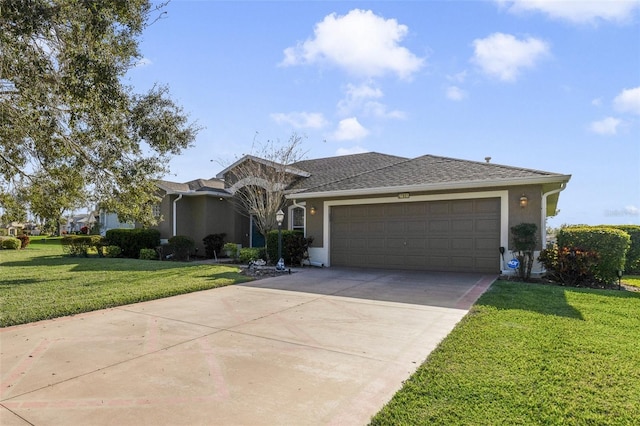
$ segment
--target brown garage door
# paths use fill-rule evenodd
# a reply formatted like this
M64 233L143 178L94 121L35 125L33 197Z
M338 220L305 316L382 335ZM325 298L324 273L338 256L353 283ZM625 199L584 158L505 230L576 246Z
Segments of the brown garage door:
M330 224L331 234L330 247L331 265L399 269L410 269L444 271L488 272L493 273L499 272L500 210L500 198L481 199L338 206L331 207Z

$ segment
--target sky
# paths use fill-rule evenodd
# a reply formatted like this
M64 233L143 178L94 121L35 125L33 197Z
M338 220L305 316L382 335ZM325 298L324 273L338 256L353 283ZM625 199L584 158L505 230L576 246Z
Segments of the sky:
M211 177L243 155L252 153L252 146L272 141L285 144L293 134L301 135L305 160L370 151L412 158L428 154L477 161L490 157L492 163L573 175L560 197L558 215L548 220L548 226L557 227L563 224L640 224L640 1L513 0L479 1L198 1L172 0L159 20L146 29L140 41L142 59L127 75L126 83L142 94L156 84L167 84L172 96L201 128L194 145L170 161L171 173L164 179L179 182Z

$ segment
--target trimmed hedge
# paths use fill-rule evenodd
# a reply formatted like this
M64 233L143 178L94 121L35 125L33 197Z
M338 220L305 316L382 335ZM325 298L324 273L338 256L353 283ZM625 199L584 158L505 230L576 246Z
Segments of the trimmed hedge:
M557 242L560 249L565 248L597 253L599 257L599 261L595 268L593 275L600 281L609 284L614 283L617 279L617 271L625 268L625 255L630 245L630 239L629 234L621 230L608 227L597 227L581 226L564 228L559 231L557 237Z
M139 259L144 260L157 260L158 258L158 254L156 250L154 249L140 249Z
M8 249L19 250L21 247L21 242L18 238L5 236L1 236L3 237L0 237L0 248L4 249Z
M266 260L266 252L264 248L260 247L254 248L241 248L238 255L240 263L248 264L249 262L259 260L259 259Z
M177 235L170 238L168 240L169 245L174 255L176 260L188 260L191 254L195 247L195 242L190 237L181 235Z
M62 247L65 254L72 256L78 256L87 257L89 249L94 248L99 256L103 257L102 249L104 245L104 239L98 235L65 235L61 240Z
M314 239L311 237L305 239L303 231L291 230L282 230L282 256L286 265L301 265L303 260L307 258L308 254L308 249ZM269 232L267 236L267 252L269 260L274 264L278 262L278 231L274 230Z
M210 234L203 238L203 243L205 247L205 253L207 258L220 257L222 249L226 235L224 232L219 234Z
M122 250L122 256L129 258L137 259L141 249L154 249L160 245L160 232L155 229L111 229L106 232L106 239L109 245L119 246Z
M629 249L626 254L626 261L624 270L625 270L627 274L632 273L640 273L640 225L613 225L612 228L621 230L629 234L631 244Z

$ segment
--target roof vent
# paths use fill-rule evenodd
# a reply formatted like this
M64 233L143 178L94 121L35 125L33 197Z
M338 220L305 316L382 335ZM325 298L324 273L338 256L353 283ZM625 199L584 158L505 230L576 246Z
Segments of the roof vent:
M490 163L491 159L491 158L492 157L488 156L484 158L486 162L486 163Z

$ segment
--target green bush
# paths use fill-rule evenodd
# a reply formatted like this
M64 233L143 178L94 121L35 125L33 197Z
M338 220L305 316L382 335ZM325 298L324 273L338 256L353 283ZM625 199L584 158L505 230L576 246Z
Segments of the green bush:
M266 253L264 248L241 248L239 251L239 262L247 264L252 261L258 260L259 259L266 260Z
M62 237L61 243L64 253L71 256L78 256L87 257L90 249L94 249L101 258L102 256L102 249L104 245L104 240L101 236L89 235L66 235Z
M560 249L566 248L570 250L578 250L597 253L600 259L594 269L593 274L598 280L604 283L609 284L616 282L618 270L624 270L625 264L625 255L630 245L630 239L629 234L621 230L608 227L577 226L573 227L562 228L558 233L557 238L557 243Z
M238 244L229 242L224 244L223 249L225 255L233 259L237 259L238 257Z
M4 237L0 237L0 246L2 249L6 249L19 250L21 247L21 241L18 239L14 237L10 237L2 236Z
M301 265L302 261L308 258L308 249L313 241L312 237L305 238L303 231L291 230L282 230L282 254L285 264L292 265ZM267 252L269 260L275 264L278 260L278 230L273 230L267 236Z
M218 234L212 234L208 235L203 239L203 243L205 247L205 253L207 258L215 258L216 256L220 256L222 248L224 244L225 233Z
M548 277L554 281L564 285L575 286L592 286L597 281L594 273L600 258L596 252L584 251L577 249L571 249L564 247L560 250L557 245L553 245L552 247L542 250L538 259L544 266L547 271Z
M115 258L120 256L122 252L122 249L118 246L113 245L109 245L105 247L105 256L109 258Z
M25 249L30 243L30 238L28 235L24 234L17 236L21 243L21 249Z
M195 242L191 238L186 236L179 235L169 238L168 242L176 260L188 260L192 251L195 247Z
M621 230L630 235L630 247L626 254L625 269L626 273L636 274L640 273L640 225L613 225L612 228Z
M519 262L518 271L520 278L526 281L530 279L534 258L534 253L537 243L537 225L533 223L521 223L510 228L512 236L512 241L513 247L512 251L516 253L516 257Z
M144 260L157 260L158 258L158 254L156 250L154 249L140 249L139 259Z
M145 248L150 249L154 249L160 245L160 232L155 229L111 229L106 232L106 238L108 242L108 245L114 245L119 246L122 250L122 256L129 258L138 258L141 249Z

